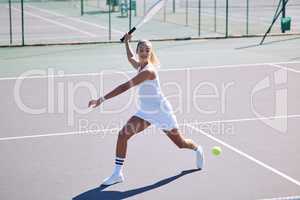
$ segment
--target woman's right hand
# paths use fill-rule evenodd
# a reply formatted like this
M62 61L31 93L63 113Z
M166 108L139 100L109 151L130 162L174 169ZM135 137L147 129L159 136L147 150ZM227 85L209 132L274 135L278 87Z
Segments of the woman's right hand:
M131 34L126 33L124 38L124 42L129 42L131 40L132 36Z

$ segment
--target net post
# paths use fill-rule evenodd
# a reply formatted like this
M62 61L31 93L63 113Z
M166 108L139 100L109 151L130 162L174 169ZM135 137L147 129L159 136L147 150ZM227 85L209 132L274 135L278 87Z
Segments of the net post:
M10 37L10 44L12 44L12 19L11 4L11 0L8 1L9 5L9 23Z
M26 45L25 44L24 33L24 0L21 0L21 21L22 35L22 46Z
M226 0L226 25L225 36L227 39L228 35L228 11L229 9L228 4L228 0Z

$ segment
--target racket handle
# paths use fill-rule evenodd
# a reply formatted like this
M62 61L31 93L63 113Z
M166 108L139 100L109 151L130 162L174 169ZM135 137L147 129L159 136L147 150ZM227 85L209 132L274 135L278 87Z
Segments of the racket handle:
M136 29L136 27L133 27L128 33L128 34L132 34ZM125 36L125 35L119 40L122 42L124 42Z

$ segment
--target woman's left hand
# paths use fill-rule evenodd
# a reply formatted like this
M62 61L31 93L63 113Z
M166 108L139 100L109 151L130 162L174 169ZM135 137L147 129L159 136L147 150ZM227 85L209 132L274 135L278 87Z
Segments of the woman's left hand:
M102 103L100 100L100 98L96 100L93 100L89 101L88 107L96 108L97 107Z

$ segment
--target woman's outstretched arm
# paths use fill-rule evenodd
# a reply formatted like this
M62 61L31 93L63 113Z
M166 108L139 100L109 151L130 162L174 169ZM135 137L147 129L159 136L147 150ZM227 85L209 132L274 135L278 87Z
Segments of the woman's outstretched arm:
M89 107L93 107L94 108L100 105L105 100L112 98L121 94L133 87L141 83L146 80L150 80L155 78L155 74L154 71L148 70L146 70L138 74L130 80L120 85L104 96L96 100L91 100L88 105Z

